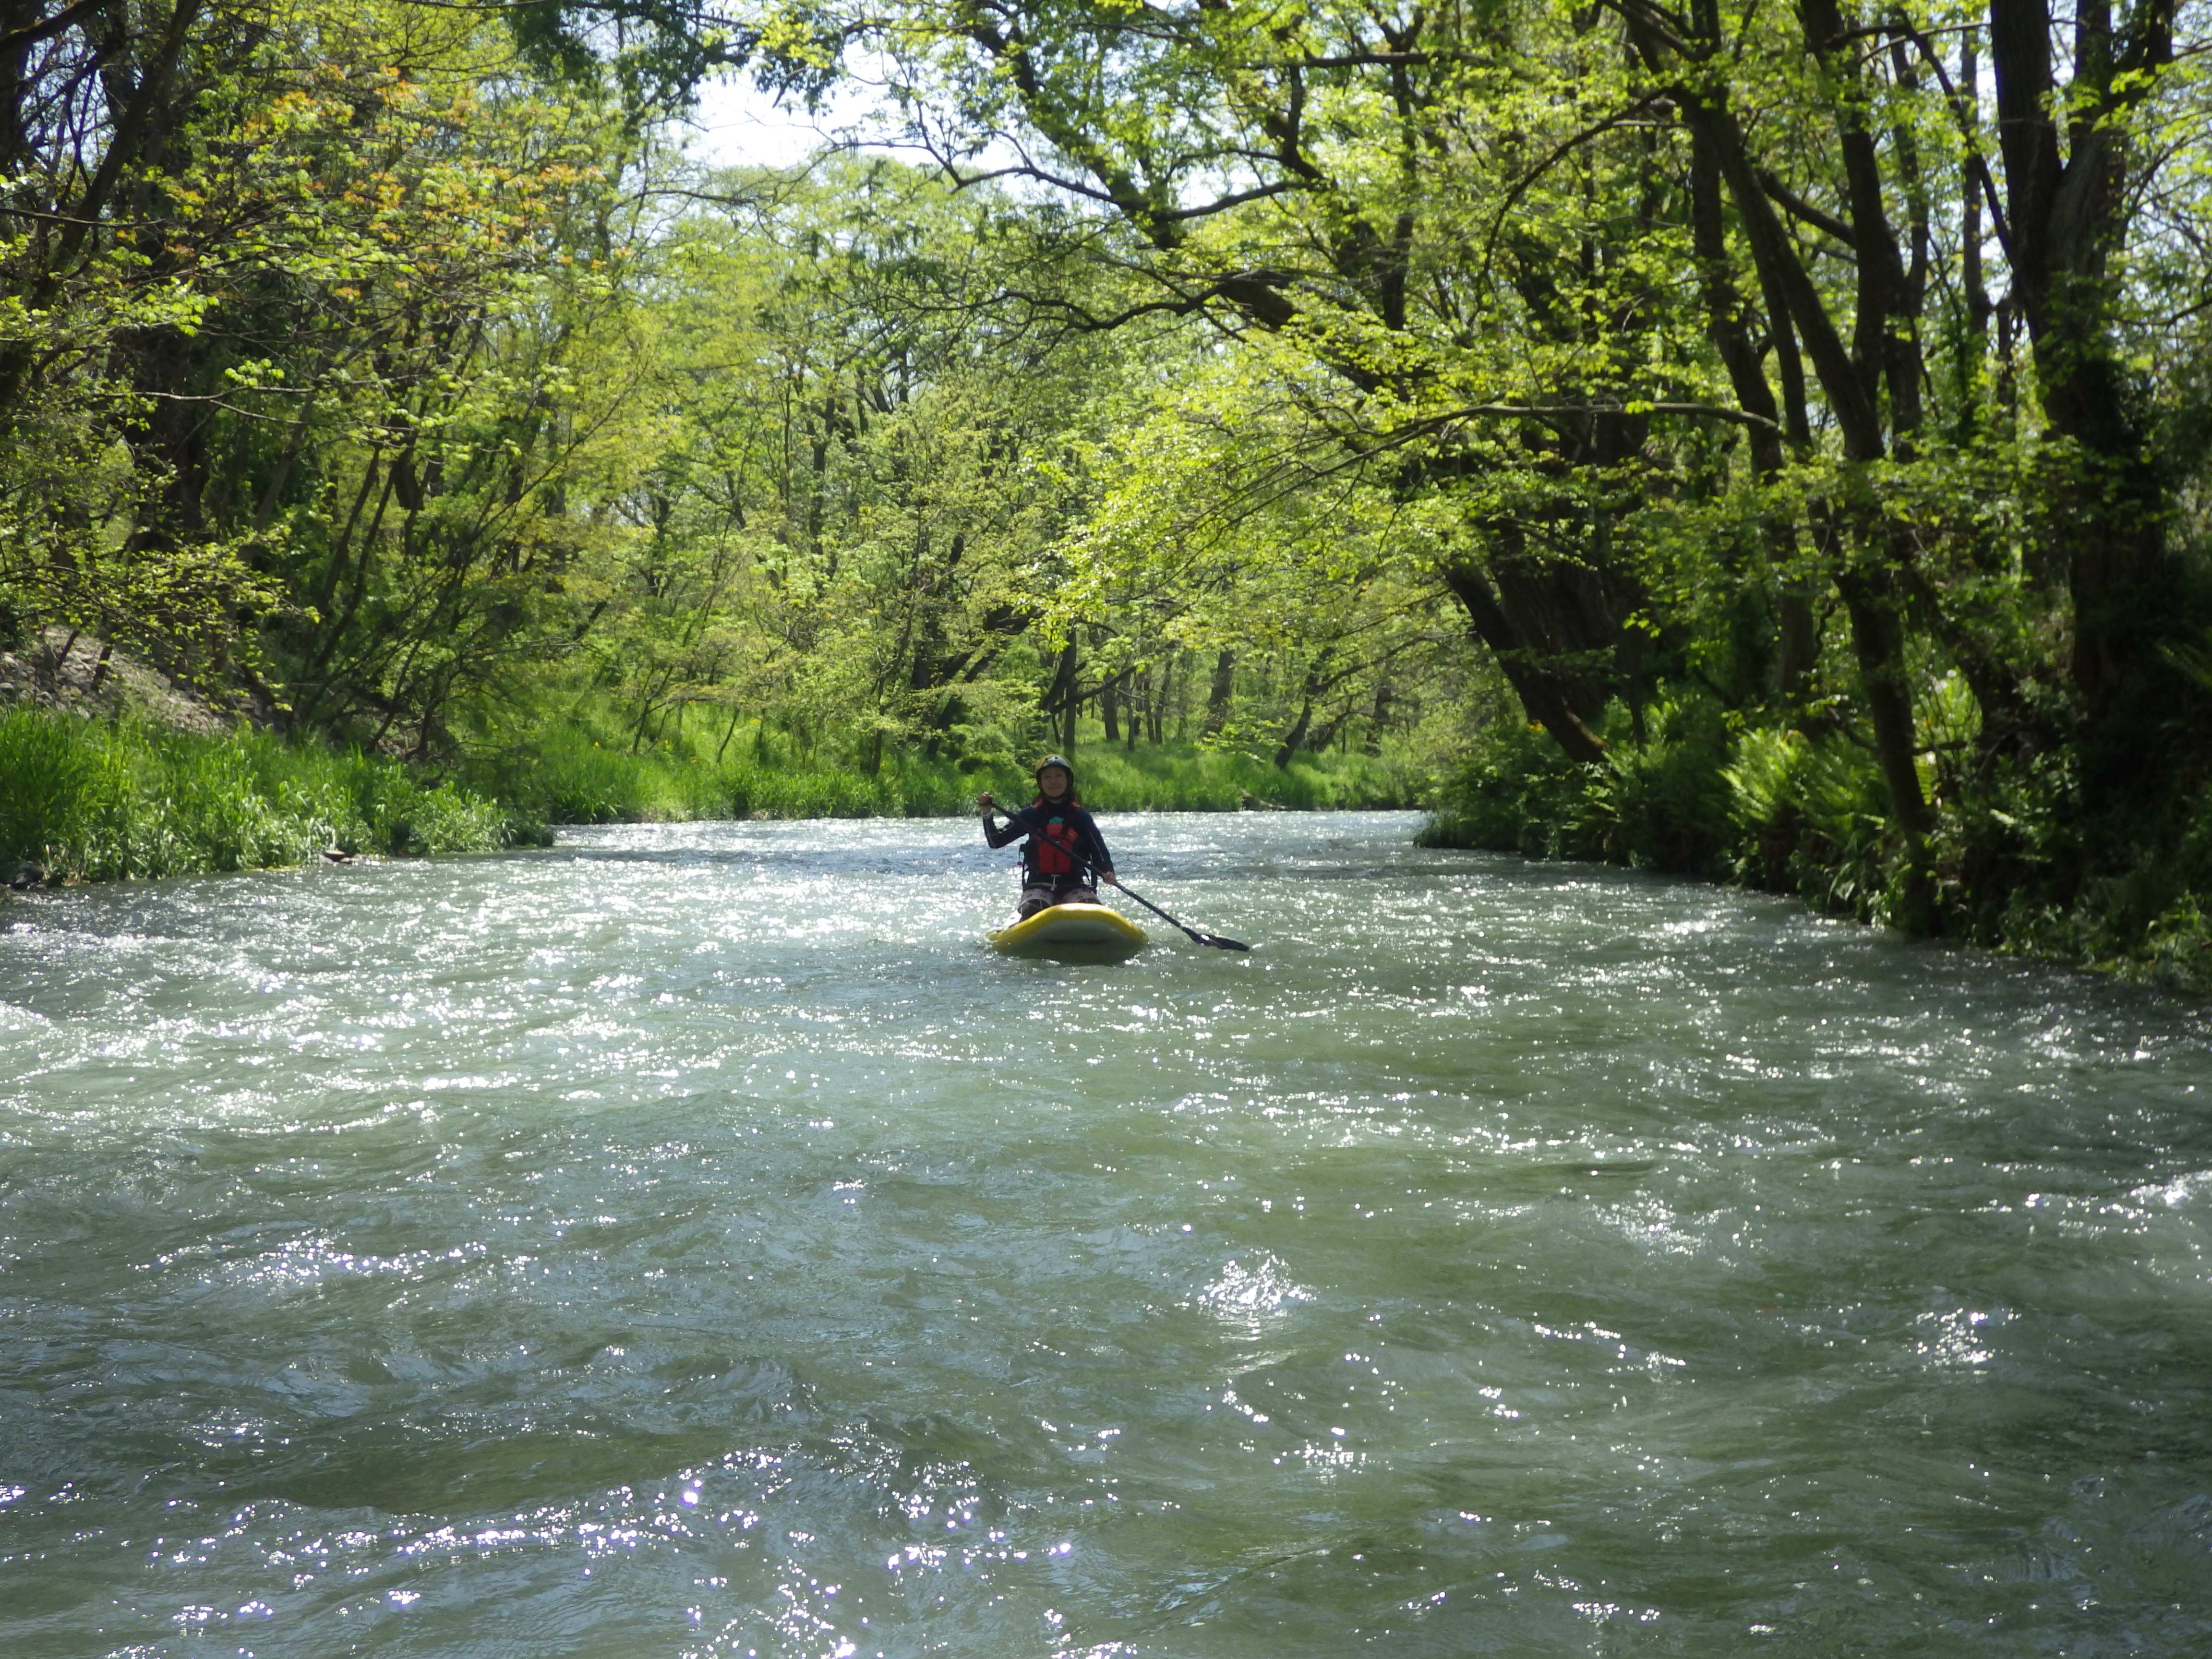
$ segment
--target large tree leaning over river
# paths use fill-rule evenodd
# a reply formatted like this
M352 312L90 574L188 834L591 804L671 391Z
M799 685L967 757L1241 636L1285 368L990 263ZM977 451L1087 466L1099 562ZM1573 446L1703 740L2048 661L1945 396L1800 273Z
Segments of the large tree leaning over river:
M1639 142L1589 149L1560 189L1540 180L1556 234L1527 235L1499 185L1575 130L1577 82L1601 69L1607 47L1564 15L1515 21L1408 12L1397 18L1357 8L1126 9L1047 5L969 8L935 29L920 12L878 37L915 87L915 135L953 174L1013 171L1118 219L1121 259L1151 287L1123 312L1071 319L1097 327L1156 310L1206 314L1231 333L1294 340L1323 374L1302 396L1310 428L1401 496L1449 495L1462 503L1456 533L1433 545L1434 567L1536 719L1578 760L1601 761L1604 705L1637 675L1650 597L1605 524L1620 475L1633 472L1651 432L1650 411L1632 407L1637 364L1665 331L1637 244L1661 230L1662 159ZM994 145L1019 159L978 164Z

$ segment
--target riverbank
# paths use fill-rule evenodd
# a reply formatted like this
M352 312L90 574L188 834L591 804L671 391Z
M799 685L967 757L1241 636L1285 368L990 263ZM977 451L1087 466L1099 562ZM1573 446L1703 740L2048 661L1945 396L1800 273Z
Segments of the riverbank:
M1577 765L1540 731L1510 723L1486 732L1455 775L1441 784L1419 844L1616 865L1793 896L1818 911L1898 926L1906 860L1887 823L1882 786L1869 754L1846 743L1815 745L1794 731L1732 727L1717 708L1692 704L1655 708L1639 742L1622 719L1609 725L1610 764ZM2198 995L2212 995L2212 802L2201 798L2165 817L2085 830L2069 775L2057 765L1991 780L1955 773L1955 748L1940 729L1923 733L1934 830L1929 839L1936 936Z
M182 731L128 717L107 721L21 707L0 711L0 872L19 885L209 873L295 864L325 855L411 854L487 850L544 842L542 824L455 782L427 781L388 758L295 744L249 727L222 733Z
M553 723L530 742L434 770L356 750L339 751L251 728L185 730L118 708L103 718L22 705L0 710L0 873L20 885L198 874L297 864L322 856L475 852L546 843L552 825L714 819L957 816L967 813L978 790L1025 799L1026 781L1014 763L968 769L948 760L892 753L872 773L823 750L758 727L719 757L661 747L635 753L592 738L583 726ZM1282 769L1248 755L1178 745L1110 750L1102 745L1077 751L1084 797L1098 810L1224 811L1411 807L1416 804L1406 773L1370 756L1301 757Z
M988 788L1004 799L1028 799L1030 781L1022 762L1003 756L981 763L889 748L872 769L851 756L852 744L752 724L713 750L659 744L636 750L597 736L586 723L549 720L523 742L470 758L456 774L471 788L542 823L579 824L717 819L959 816L970 812L975 794ZM1420 805L1411 768L1362 754L1296 757L1284 768L1243 752L1171 743L1127 747L1080 731L1073 759L1084 801L1096 811L1385 810Z

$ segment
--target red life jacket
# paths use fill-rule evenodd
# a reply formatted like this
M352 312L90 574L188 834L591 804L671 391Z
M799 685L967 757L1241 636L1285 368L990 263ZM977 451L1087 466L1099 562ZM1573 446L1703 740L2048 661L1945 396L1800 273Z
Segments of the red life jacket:
M1054 817L1031 836L1027 849L1032 871L1040 875L1054 877L1072 875L1082 866L1083 838L1074 826L1060 817Z

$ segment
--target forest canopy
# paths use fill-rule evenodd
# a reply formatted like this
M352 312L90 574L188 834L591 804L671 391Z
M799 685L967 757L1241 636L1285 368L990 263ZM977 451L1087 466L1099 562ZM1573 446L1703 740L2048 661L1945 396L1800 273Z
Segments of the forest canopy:
M0 291L0 622L20 646L88 632L240 698L264 724L436 763L526 750L561 719L632 748L805 738L872 772L907 755L983 769L1051 742L1206 743L1286 765L1302 751L1387 750L1439 777L1436 838L1735 877L1911 927L2084 954L2202 954L2212 866L2212 606L2205 563L2212 313L2203 5L1684 5L799 4L712 11L652 0L504 7L30 2L10 12ZM792 168L708 167L678 142L688 100L719 74L802 101L857 76L872 93L854 143Z

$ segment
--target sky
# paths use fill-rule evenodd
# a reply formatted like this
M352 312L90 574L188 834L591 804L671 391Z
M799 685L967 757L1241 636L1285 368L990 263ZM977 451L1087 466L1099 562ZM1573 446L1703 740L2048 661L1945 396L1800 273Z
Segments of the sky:
M712 165L789 167L797 164L845 131L860 128L876 105L881 88L865 81L843 82L818 112L810 113L795 97L781 107L739 73L702 84L692 122L691 153ZM1010 148L996 143L985 150L975 164L988 168L1010 166L1016 158ZM875 153L895 155L917 165L927 165L927 158L913 149L880 148ZM1024 193L1024 185L1010 179L1000 186L1016 196ZM895 131L895 118L877 121L877 131Z
M862 113L865 105L848 95L834 99L819 114L810 114L794 100L781 109L746 78L732 75L701 87L695 118L694 153L716 165L790 166L799 161L833 137L834 129Z

